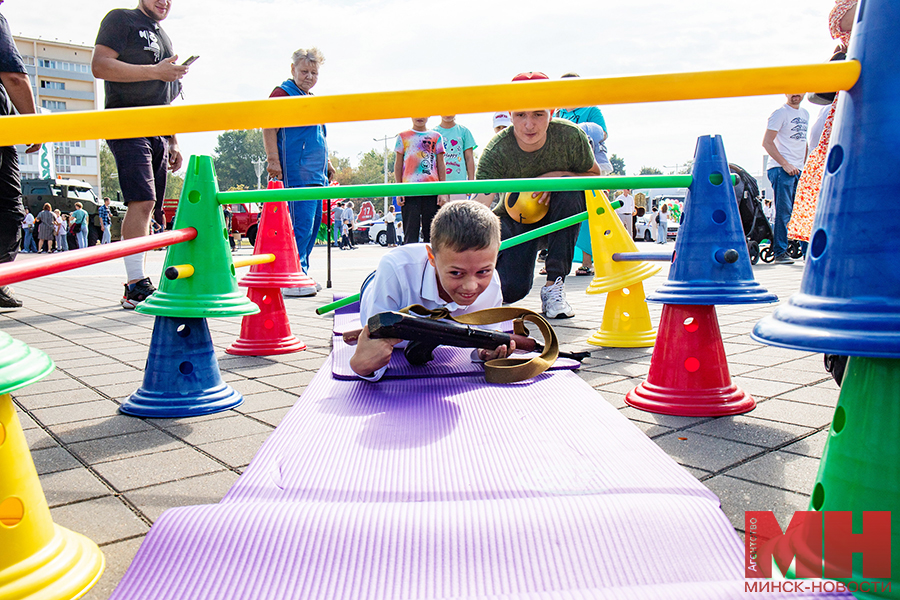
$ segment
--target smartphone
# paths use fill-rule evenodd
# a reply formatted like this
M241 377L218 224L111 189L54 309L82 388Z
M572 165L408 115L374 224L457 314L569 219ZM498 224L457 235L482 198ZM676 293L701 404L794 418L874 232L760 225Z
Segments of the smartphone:
M199 55L194 55L190 57L180 66L189 66L199 58Z

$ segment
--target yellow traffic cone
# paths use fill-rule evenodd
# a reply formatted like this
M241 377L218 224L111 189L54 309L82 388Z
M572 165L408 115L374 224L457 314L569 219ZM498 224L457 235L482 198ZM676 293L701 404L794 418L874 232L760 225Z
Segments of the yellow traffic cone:
M41 378L52 371L53 365L46 355L0 332L0 454L0 600L58 600L79 598L99 579L104 567L104 557L99 548L87 538L54 524L12 400L8 392Z
M632 286L617 290L608 293L604 310L601 328L586 341L590 344L596 346L621 348L636 347L649 347L654 346L657 334L652 325L647 304L645 298L643 283L639 281Z
M598 294L625 288L650 277L660 271L661 267L644 261L622 262L615 262L612 258L613 253L622 252L637 252L637 248L621 221L612 208L604 192L600 191L585 191L595 275L586 292L590 294Z

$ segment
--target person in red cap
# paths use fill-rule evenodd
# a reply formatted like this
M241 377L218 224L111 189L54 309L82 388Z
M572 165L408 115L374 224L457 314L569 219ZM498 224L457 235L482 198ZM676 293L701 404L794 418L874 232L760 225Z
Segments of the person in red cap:
M512 125L497 134L485 148L476 171L476 179L503 179L549 177L597 176L601 174L587 136L578 126L567 120L552 118L553 108L510 112ZM569 318L575 314L565 297L564 281L571 269L579 224L549 234L546 263L547 280L541 291L542 310L548 318ZM505 304L525 298L532 288L539 240L533 240L500 252L497 264ZM581 190L557 192L539 192L539 202L549 206L546 216L534 224L519 223L508 214L502 201L497 204L495 211L501 222L502 240L586 211L584 194ZM550 79L540 71L518 74L512 81L530 81ZM489 206L495 198L495 194L478 194L475 199Z

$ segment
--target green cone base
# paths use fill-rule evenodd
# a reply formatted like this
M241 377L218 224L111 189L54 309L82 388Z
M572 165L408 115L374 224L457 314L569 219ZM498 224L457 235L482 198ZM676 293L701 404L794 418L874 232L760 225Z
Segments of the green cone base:
M7 334L0 332L0 395L6 394L31 384L45 377L54 370L54 363L46 354L39 350L30 347L24 343L14 339Z
M142 314L171 317L194 318L229 317L251 315L259 312L258 306L247 298L243 293L220 294L214 295L191 295L175 294L157 291L136 307L135 311Z

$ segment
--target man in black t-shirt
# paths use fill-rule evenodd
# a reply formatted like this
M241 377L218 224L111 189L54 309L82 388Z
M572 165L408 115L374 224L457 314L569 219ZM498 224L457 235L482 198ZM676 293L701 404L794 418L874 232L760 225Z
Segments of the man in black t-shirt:
M96 39L92 62L92 71L95 77L105 80L106 109L144 106L167 105L181 92L180 79L189 71L187 66L178 64L169 38L159 24L166 18L171 7L171 0L140 0L137 9L113 9L103 19ZM130 239L148 235L152 217L163 223L162 203L165 193L167 168L174 172L180 169L182 162L175 135L106 140L116 160L119 181L128 210L122 224L122 239ZM144 254L130 255L124 258L128 282L121 303L124 308L132 309L156 290L143 270Z
M16 148L12 146L0 147L0 263L12 262L17 255L22 222L26 214L22 201L19 168ZM0 14L0 115L23 114L31 114L36 112L31 84L27 74L24 63L16 47L7 22ZM16 298L8 287L0 285L0 308L19 308L23 303ZM40 148L40 144L35 144L28 147L26 152L35 152Z
M589 141L580 128L565 119L552 119L553 109L530 111L515 111L511 113L512 126L500 131L485 148L476 171L476 179L506 179L600 175ZM580 228L577 224L548 235L548 251L545 263L547 281L541 290L542 310L547 318L570 318L575 314L565 297L564 281L571 269L575 245ZM504 303L513 303L525 297L532 288L539 240L533 240L500 252L497 263ZM506 239L585 211L584 191L542 192L538 201L549 206L547 214L535 224L522 224L509 215L501 198L494 211L501 221L501 239ZM523 81L548 78L542 73L528 73L517 76L513 81ZM474 198L490 207L495 194L479 194Z

